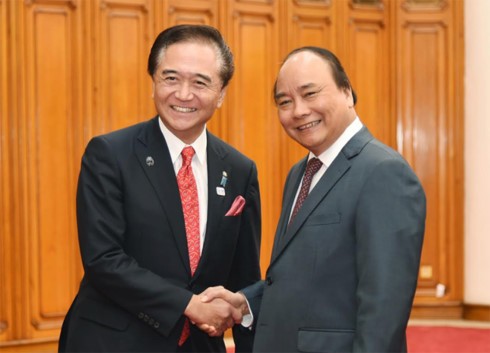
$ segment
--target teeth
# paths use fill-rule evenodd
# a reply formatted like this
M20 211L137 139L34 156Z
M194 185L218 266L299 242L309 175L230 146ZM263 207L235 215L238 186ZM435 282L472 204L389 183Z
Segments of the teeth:
M320 121L315 121L301 126L297 128L299 129L297 130L304 130L312 127L318 124L319 122Z
M172 106L173 109L179 112L187 113L192 112L197 110L194 108L181 107L177 106Z

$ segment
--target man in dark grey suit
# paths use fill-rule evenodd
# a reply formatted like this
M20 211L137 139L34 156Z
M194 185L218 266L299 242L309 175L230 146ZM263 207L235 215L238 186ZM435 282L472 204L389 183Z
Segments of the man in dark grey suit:
M231 293L221 288L207 289L204 300L221 297L246 313L248 309L246 298L253 314L256 329L254 352L403 352L407 350L405 333L416 288L426 215L425 195L419 180L405 160L395 151L376 140L362 124L354 109L356 97L348 78L338 59L328 50L315 47L302 47L289 54L280 69L274 91L280 121L288 135L311 152L293 167L286 180L281 214L276 233L271 261L265 279L236 293ZM213 327L202 326L208 333L213 334ZM312 170L311 165L317 165L318 171Z
M197 295L209 286L221 285L234 291L260 280L259 255L261 222L259 188L255 163L207 131L205 125L223 101L227 85L233 74L233 56L217 30L208 26L181 25L164 30L156 39L149 56L148 69L153 81L153 96L158 116L148 121L92 139L83 156L77 195L77 214L79 241L85 273L78 293L65 319L60 337L59 350L65 352L226 352L222 336L212 338L194 326L209 323L222 331L242 319L241 312L221 299L204 304ZM254 332L235 325L233 332L238 351L251 351Z

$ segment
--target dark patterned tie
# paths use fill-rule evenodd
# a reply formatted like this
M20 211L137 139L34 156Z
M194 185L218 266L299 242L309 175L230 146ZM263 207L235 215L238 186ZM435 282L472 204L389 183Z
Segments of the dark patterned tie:
M315 175L322 166L322 162L317 158L311 158L308 162L299 193L292 213L289 221L289 225L297 214L303 203L308 196L313 176Z
M200 242L199 219L199 205L197 187L191 164L195 151L190 145L182 150L182 166L177 175L177 179L182 205L184 217L187 241L191 272L193 276L199 262L200 254ZM187 318L179 341L179 347L187 340L190 332L190 324Z

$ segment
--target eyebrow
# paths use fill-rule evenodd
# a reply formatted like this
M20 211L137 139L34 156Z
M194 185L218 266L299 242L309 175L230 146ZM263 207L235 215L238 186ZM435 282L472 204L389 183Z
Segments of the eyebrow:
M196 73L195 76L197 76L204 80L205 81L209 82L207 83L212 83L212 78L207 75L202 74L200 73ZM164 75L171 74L178 74L178 71L169 69L166 69L162 71L163 76Z
M299 86L299 91L303 91L307 89L309 89L315 86L315 84L313 83L309 83ZM274 95L275 102L276 101L285 96L286 96L286 93L282 92L280 92Z

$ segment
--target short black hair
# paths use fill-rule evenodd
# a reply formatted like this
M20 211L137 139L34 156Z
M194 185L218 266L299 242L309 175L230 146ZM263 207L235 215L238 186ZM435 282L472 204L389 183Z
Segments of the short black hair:
M222 87L226 87L233 76L234 70L234 66L233 55L229 47L218 30L212 26L204 25L195 25L188 24L184 25L177 25L166 29L159 34L155 40L151 49L148 60L148 72L152 77L155 72L165 50L173 44L185 42L200 42L209 44L215 46L219 52L219 56L222 62L219 74L222 82Z
M311 52L319 56L327 62L332 70L334 80L336 84L339 89L346 89L351 90L353 97L353 104L356 105L357 99L357 95L354 90L346 73L339 59L330 51L326 49L320 47L312 46L305 46L293 50L286 56L281 65L281 66L292 56L300 52L307 51ZM273 91L274 97L276 93L277 83L277 79L274 84Z

